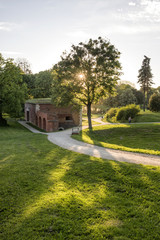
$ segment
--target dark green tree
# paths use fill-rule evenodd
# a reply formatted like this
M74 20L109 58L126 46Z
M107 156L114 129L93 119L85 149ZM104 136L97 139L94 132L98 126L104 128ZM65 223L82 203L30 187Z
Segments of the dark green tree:
M51 70L45 70L47 71L42 71L36 74L35 75L35 88L33 92L34 97L39 98L47 98L51 97L52 91L53 76L52 75Z
M24 103L26 91L26 86L27 85L23 84L22 73L21 69L14 64L12 59L4 59L0 53L0 125L6 125L7 123L5 119L4 120L2 115L3 113L7 113L14 117L19 115L22 109L22 103Z
M143 109L145 112L146 104L146 93L147 95L147 105L148 107L149 95L149 91L151 87L151 86L153 83L152 78L153 76L151 72L150 62L150 58L149 58L146 56L144 56L144 61L143 59L142 65L139 71L138 79L138 83L139 83L143 92Z
M65 53L63 54L59 63L54 66L53 71L54 76L53 87L53 91L52 98L54 103L58 105L67 104L71 103L74 104L84 104L87 108L87 114L88 118L89 128L92 129L91 116L91 108L92 104L97 102L100 98L104 97L108 93L112 93L114 88L116 84L119 79L121 66L119 61L120 53L110 42L100 37L96 40L91 39L86 43L79 43L78 46L72 45L71 50L69 54Z
M137 90L131 86L131 85L123 83L121 83L115 86L115 93L116 94L112 95L109 94L106 99L104 99L102 103L103 107L104 110L105 108L105 111L110 108L124 106L131 104L137 104L137 98L135 94L135 90Z
M26 84L27 88L27 92L28 96L27 98L29 99L35 97L34 95L36 91L35 90L35 74L24 74L24 72L22 76L23 78L23 82Z
M154 93L153 96L152 94L149 100L149 109L154 112L160 112L160 93L156 92L158 93Z

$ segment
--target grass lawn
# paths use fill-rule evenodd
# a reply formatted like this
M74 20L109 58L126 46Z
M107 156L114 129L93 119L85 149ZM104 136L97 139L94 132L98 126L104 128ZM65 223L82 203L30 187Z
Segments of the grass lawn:
M108 125L98 126L93 128L93 131L89 131L89 129L86 129L81 132L80 135L73 135L72 137L78 140L104 147L122 150L127 151L144 153L160 155L160 125L159 123L155 123L153 124L120 124Z
M160 112L152 112L148 110L145 111L145 112L141 110L139 114L134 120L136 122L160 122Z
M0 199L0 204L1 208L0 217L1 224L0 229L0 239L3 240L95 240L159 240L160 218L160 167L144 166L105 160L79 154L63 149L54 145L48 141L45 135L31 133L17 123L12 122L9 128L0 128L0 182L1 186Z
M84 119L82 121L82 125L84 126L88 126L88 120ZM102 124L93 120L92 121L92 125L95 125Z
M139 114L133 119L132 118L132 123L137 122L141 123L142 122L160 122L160 112L152 112L148 110L145 111L145 113L142 109ZM113 122L111 118L109 121L104 118L103 121L106 122ZM128 123L128 120L124 120L122 121L117 121L117 123L121 122L126 123Z
M103 115L98 113L96 114L91 114L91 118L93 119L98 118L102 116ZM87 118L87 114L84 114L83 112L82 117L83 117Z

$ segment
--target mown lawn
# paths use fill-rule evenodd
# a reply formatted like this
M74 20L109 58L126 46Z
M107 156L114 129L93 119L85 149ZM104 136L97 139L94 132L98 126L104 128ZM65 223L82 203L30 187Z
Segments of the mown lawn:
M160 123L156 123L152 124L115 124L93 127L93 130L91 131L88 129L83 130L80 134L81 135L73 135L73 138L82 141L100 146L127 151L144 153L151 154L160 155Z
M88 120L84 119L82 121L82 125L84 126L88 126ZM92 125L97 125L102 124L93 120L92 121Z
M145 111L145 112L141 110L138 116L135 117L134 121L137 122L160 122L160 112L152 112L148 110Z
M99 240L103 239L118 240L160 240L160 210L159 206L160 200L160 168L156 167L130 164L104 160L68 151L54 145L48 141L46 135L35 134L31 133L18 124L12 123L10 127L4 128L0 128L0 177L1 191L0 195L1 203L0 218L1 223L0 230L0 239L5 240L74 240Z

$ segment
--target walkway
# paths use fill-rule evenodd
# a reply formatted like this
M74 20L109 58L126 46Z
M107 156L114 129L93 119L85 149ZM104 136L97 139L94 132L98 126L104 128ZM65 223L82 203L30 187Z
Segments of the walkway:
M49 133L42 133L43 134L47 134L48 136L48 140L53 143L65 149L66 149L83 154L105 159L131 163L149 165L156 166L160 166L160 156L151 155L135 153L127 152L116 150L101 147L94 145L88 144L71 138L72 129L62 131ZM23 121L18 122L30 130L35 133L41 133L28 125Z

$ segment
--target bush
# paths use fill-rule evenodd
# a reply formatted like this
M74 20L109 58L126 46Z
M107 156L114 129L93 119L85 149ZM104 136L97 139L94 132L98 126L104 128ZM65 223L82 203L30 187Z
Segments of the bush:
M116 116L116 115L118 108L110 108L108 112L105 114L104 118L107 120L111 119Z
M128 120L129 116L130 117L133 119L140 111L140 107L135 105L136 104L130 104L132 105L128 105L124 107L119 108L116 115L116 120Z
M152 95L151 96L149 100L149 109L154 112L159 112L160 110L160 94L159 93L155 93Z

